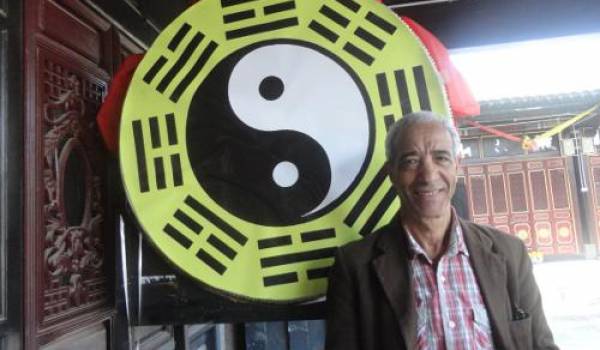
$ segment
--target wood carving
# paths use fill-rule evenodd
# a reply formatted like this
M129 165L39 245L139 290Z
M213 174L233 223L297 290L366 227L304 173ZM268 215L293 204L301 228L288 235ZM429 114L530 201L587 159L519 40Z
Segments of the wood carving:
M101 180L98 170L94 169L94 164L100 164L97 158L102 146L98 143L93 114L97 108L99 87L92 84L83 85L79 77L46 60L47 78L46 84L47 102L43 105L44 137L44 155L43 174L45 190L44 215L46 229L43 249L45 269L44 310L44 318L67 312L75 307L90 306L106 299L106 279L103 273L104 255L102 231L103 215ZM93 90L84 92L82 87ZM87 113L90 106L93 113Z

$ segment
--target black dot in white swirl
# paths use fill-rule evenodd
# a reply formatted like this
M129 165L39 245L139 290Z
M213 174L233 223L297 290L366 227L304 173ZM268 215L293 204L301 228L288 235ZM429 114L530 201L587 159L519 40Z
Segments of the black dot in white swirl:
M260 95L267 100L271 101L277 99L283 94L284 90L284 85L281 79L277 77L272 76L268 76L263 79L260 84L259 89Z
M196 179L211 198L230 213L254 223L273 226L296 224L325 211L352 186L364 167L371 141L371 110L362 87L349 70L332 56L307 43L278 41L258 43L236 51L218 63L198 88L190 106L186 129L188 154Z

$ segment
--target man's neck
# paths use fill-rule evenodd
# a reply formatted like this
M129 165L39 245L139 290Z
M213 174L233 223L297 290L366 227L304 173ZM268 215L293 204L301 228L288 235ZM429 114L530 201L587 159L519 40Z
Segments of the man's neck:
M437 218L421 219L423 218L415 218L408 214L400 212L400 216L403 224L407 227L413 237L425 251L431 260L436 261L442 256L446 249L447 243L447 233L452 222L452 212L450 209L447 214Z

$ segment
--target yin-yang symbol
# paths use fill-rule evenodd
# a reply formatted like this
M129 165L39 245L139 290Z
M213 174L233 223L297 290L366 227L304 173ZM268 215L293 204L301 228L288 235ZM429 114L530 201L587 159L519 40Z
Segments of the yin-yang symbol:
M328 211L350 191L362 174L370 153L372 129L372 109L364 87L361 82L343 61L316 45L300 41L266 41L245 47L231 54L219 62L198 88L192 100L187 120L186 133L189 159L195 176L208 195L227 211L245 220L261 225L280 226L303 222Z

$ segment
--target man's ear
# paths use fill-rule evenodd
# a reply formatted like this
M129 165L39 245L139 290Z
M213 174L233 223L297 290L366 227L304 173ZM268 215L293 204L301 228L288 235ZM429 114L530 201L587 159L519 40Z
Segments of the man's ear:
M384 169L387 175L387 176L393 184L395 181L395 177L396 173L394 167L393 162L389 161L386 161L384 164Z
M384 168L388 176L391 176L392 172L392 166L389 160L386 160L385 164L384 162Z

